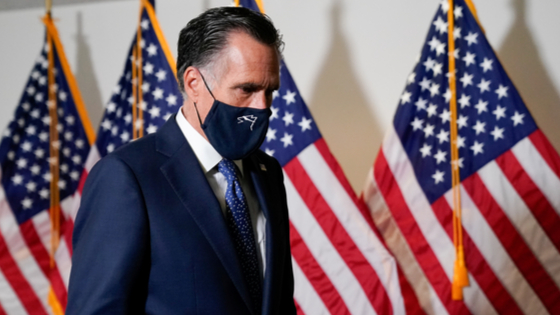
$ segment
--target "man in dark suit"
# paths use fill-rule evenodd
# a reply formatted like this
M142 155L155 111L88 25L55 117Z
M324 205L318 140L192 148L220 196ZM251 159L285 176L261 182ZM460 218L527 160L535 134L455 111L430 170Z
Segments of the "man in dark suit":
M126 145L98 162L87 177L80 208L75 222L73 264L70 279L67 314L295 314L287 205L281 167L275 159L258 150L266 134L273 91L279 88L279 66L281 42L277 31L267 17L244 8L223 7L209 10L194 19L181 31L178 46L177 76L185 99L181 110L155 133Z

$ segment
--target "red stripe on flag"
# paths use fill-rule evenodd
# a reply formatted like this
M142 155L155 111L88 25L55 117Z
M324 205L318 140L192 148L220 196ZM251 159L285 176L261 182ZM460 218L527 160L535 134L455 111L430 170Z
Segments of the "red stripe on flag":
M463 180L462 184L481 213L485 218L499 240L518 268L545 306L549 312L556 314L560 313L560 292L548 274L544 269L524 240L510 221L507 216L496 202L477 173L476 173Z
M78 192L81 196L83 189L84 185L88 175L89 174L87 169L85 168L84 168L79 181L76 192Z
M324 139L321 138L314 143L314 144L317 149L333 173L337 178L347 193L352 199L370 227L374 232L383 245L387 248L384 240L379 231L375 225L371 216L369 212L369 208L362 198L358 198L351 186L338 162L336 160L329 149Z
M307 206L331 242L354 275L362 287L371 304L378 314L393 314L392 304L383 285L380 281L376 272L361 252L340 222L311 179L299 161L297 157L284 166L284 169L287 174Z
M383 196L390 211L402 234L405 238L417 261L444 306L450 314L471 314L463 301L453 301L451 298L451 284L447 276L429 244L422 233L405 201L401 191L389 167L386 158L381 150L374 166L374 172L375 180Z
M560 221L560 217L544 195L523 168L515 156L511 151L507 151L495 160L514 188L530 210L556 248L560 251Z
M297 314L300 315L305 315L305 314L295 299L294 298L294 302Z
M404 301L405 310L407 315L423 315L427 313L421 308L419 301L408 280L404 274L403 274L402 270L397 263L397 269L401 291Z
M546 137L539 128L530 135L529 138L540 154L550 167L556 175L556 176L560 178L560 157L558 153L550 143Z
M69 219L65 219L64 216L61 216L61 235L64 239L66 242L70 257L72 256L73 252L72 242L74 223L73 225L73 220Z
M297 230L290 221L290 234L291 252L293 257L321 299L332 314L350 314L350 313L344 301L330 280L311 253Z
M32 287L27 281L17 265L8 249L3 235L0 232L0 268L16 294L24 308L31 314L47 314L47 313Z
M463 239L467 269L475 279L481 289L488 298L498 313L503 314L524 314L515 301L494 273L492 269L487 262L470 236L464 228L463 230ZM432 204L432 208L439 221L446 231L450 239L453 239L452 210L443 196Z
M28 220L21 224L20 225L20 229L27 245L36 261L46 278L48 278L55 294L62 306L66 307L66 289L63 281L58 269L50 267L50 256L40 239L34 226L31 220Z
M6 315L7 314L3 308L0 302L0 315Z

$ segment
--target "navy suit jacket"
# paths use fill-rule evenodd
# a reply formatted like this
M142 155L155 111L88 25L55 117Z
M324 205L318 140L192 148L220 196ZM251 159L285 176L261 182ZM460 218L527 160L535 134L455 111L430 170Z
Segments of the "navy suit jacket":
M157 132L126 145L99 161L91 171L85 184L80 209L76 218L73 239L73 263L70 279L67 315L114 314L253 314L250 297L220 206L192 150L173 117ZM243 161L245 176L250 175L262 210L266 218L266 270L263 285L262 314L295 314L289 235L289 223L282 171L278 162L259 150Z

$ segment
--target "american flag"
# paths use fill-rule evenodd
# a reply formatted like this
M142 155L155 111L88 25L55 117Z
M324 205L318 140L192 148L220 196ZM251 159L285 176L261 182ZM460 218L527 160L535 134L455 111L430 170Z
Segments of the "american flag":
M375 222L413 289L413 293L404 296L405 300L418 298L418 310L433 314L556 314L560 313L560 158L536 124L491 47L478 23L471 1L457 0L453 7L443 0L432 22L418 62L409 77L399 102L392 126L386 135L364 192L364 197L370 207ZM448 67L448 10L453 10L455 27L453 31L457 86L457 119L463 235L466 264L469 274L470 286L463 288L464 300L451 300L451 286L456 249L453 243L450 144L450 97Z
M295 285L294 298L300 314L403 314L404 307L397 274L396 263L374 231L373 223L364 204L359 201L339 165L328 148L296 86L285 63L282 60L280 75L281 82L279 91L274 92L268 133L261 149L278 160L283 167L290 219L290 236ZM239 1L242 6L256 9L254 1Z
M182 99L175 76L175 61L171 54L160 27L151 3L145 0L141 2L142 8L139 20L138 31L134 36L126 60L124 70L105 109L98 131L96 141L89 152L80 181L82 184L75 193L74 202L65 214L72 223L76 216L81 199L82 188L88 173L98 160L123 145L144 134L154 133L172 114L177 113L182 103ZM56 253L62 259L69 273L71 252L65 253ZM71 238L72 230L67 229L67 237ZM141 51L141 59L137 57L137 51ZM142 94L141 100L138 91Z
M63 264L51 265L52 236L58 229L51 229L51 217L59 206L66 210L72 203L73 195L79 185L80 175L94 135L74 78L71 72L51 17L47 15L43 20L47 28L45 40L41 52L34 65L13 118L4 132L0 147L1 180L0 195L0 314L47 314L53 312L52 305L63 307L66 303L66 287L69 269ZM62 238L57 249L69 251L71 239ZM69 226L65 215L60 217L60 232L64 232Z

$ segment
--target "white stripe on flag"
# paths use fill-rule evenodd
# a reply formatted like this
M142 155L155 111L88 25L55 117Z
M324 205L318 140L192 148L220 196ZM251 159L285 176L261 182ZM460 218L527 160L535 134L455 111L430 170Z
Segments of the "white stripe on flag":
M319 191L359 250L364 256L375 271L388 296L391 301L393 312L396 314L404 313L404 304L398 283L398 275L395 261L377 237L353 201L314 145L310 145L298 155L298 159Z
M553 244L534 217L532 213L513 187L498 165L493 161L486 165L478 172L487 189L507 215L510 221L516 228L555 283L560 285L560 255Z
M444 230L433 212L430 204L422 190L416 178L411 164L393 127L390 127L383 144L382 149L390 169L401 191L404 199L409 209L426 240L429 244L447 276L450 282L452 278L455 253L454 245ZM451 175L446 173L448 177Z
M377 184L373 176L373 172L371 170L365 191L364 198L367 202L372 214L375 224L380 230L387 245L391 250L394 256L400 263L401 268L418 298L420 306L429 314L449 314L442 303L416 260L405 239L393 218L389 209L381 193L378 189Z
M352 314L376 314L372 306L364 292L360 284L334 247L304 202L288 176L284 172L284 183L286 188L290 221L298 231L303 241L306 243L309 250L330 280Z
M510 293L513 299L517 301L520 308L527 314L546 314L546 310L540 300L515 265L487 222L461 184L462 220L463 226L483 256L485 260L491 267L496 276ZM445 196L447 202L452 205L452 192L448 191Z
M7 279L6 279L0 270L0 303L6 314L28 314L18 297L9 284Z
M292 262L294 281L294 298L301 308L305 314L314 315L314 314L321 315L326 314L330 314L328 310L321 299L318 295L313 287L309 282L307 278L302 271L296 261L292 257Z
M556 212L560 214L560 180L550 168L546 161L544 160L528 137L526 137L515 145L511 150L514 154L525 171L545 196L553 207L555 208Z
M0 197L0 232L4 237L9 253L14 259L21 272L42 303L44 309L49 309L46 299L49 291L50 284L37 263L26 244L24 239L19 229L19 225L16 220L5 196L3 188L1 188Z
M48 210L45 210L32 217L32 222L35 229L46 251L50 254L51 242L51 225L50 216Z
M62 238L59 244L59 246L55 254L56 265L58 269L63 281L66 288L68 288L69 279L71 268L71 258L68 245L66 239Z

